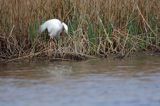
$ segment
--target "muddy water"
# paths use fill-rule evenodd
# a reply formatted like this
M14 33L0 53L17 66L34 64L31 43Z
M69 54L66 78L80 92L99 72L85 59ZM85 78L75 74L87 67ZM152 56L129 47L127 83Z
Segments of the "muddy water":
M134 56L136 57L127 58L123 60L105 59L99 59L91 60L80 62L44 62L20 63L13 63L0 65L0 106L160 106L160 56Z

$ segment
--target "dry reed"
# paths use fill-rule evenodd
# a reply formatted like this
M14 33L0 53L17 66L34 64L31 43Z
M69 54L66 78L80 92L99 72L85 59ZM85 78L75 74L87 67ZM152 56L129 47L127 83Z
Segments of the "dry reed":
M133 52L148 50L153 51L160 51L160 0L0 0L0 60L6 59L10 59L22 57L45 56L60 57L65 58L68 53L73 55L78 54L89 56L89 55L96 56L106 56L111 53L116 54L120 54L120 56L124 56L128 55ZM47 33L40 35L37 32L39 25L46 20L52 18L58 18L62 20L68 24L69 28L69 35L63 38L59 38L58 41L57 48L53 48L49 47Z

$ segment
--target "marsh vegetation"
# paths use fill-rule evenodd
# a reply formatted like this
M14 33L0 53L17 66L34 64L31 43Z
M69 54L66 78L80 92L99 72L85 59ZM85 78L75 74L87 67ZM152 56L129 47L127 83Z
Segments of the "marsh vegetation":
M0 60L8 60L18 58L31 58L37 56L43 57L62 58L64 59L69 58L75 58L79 59L81 57L99 56L104 57L108 56L109 54L113 54L123 56L127 56L134 52L148 51L159 52L160 50L160 0L0 0ZM50 47L49 42L48 44L49 37L46 32L41 35L37 32L39 25L50 18L58 18L68 24L69 30L69 35L58 39L57 47L55 48Z

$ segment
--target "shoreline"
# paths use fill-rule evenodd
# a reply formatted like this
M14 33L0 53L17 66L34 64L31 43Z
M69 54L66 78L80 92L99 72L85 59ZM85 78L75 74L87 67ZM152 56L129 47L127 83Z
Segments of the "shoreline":
M83 54L78 53L76 54L71 53L65 54L63 56L59 54L60 55L54 56L42 56L34 55L30 56L32 55L23 56L15 58L7 59L0 58L0 64L8 63L17 62L24 62L22 61L27 62L42 61L54 62L59 61L68 61L72 62L73 61L77 62L80 61L84 61L92 59L107 59L109 58L121 60L127 58L137 56L160 56L160 52L146 51L142 51L144 52L136 52L126 56L127 55L120 56L122 55L116 54L110 54L106 56L95 56Z
M116 58L122 59L135 53L147 52L160 53L160 14L159 10L160 4L160 0L123 0L119 1L115 0L99 0L101 1L93 0L88 0L84 2L80 0L77 1L73 0L50 0L44 1L40 0L22 1L15 2L14 0L1 0L0 3L1 18L0 23L0 61L11 61L27 59L31 60L36 57L55 58L52 60L80 60L97 57L106 58L111 55L115 55ZM68 27L68 34L65 36L57 38L56 39L53 46L50 41L49 35L47 30L41 34L37 32L42 23L49 19L54 19L52 18L56 18L66 23Z

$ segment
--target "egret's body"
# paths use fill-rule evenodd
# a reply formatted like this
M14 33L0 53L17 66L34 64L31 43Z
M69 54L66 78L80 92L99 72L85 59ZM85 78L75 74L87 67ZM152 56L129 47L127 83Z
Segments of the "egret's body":
M60 36L60 33L61 35L64 31L67 35L68 33L68 27L65 23L60 21L61 20L55 19L51 19L45 22L41 25L40 24L39 32L41 33L45 31L46 29L48 31L50 38L49 43L50 47L49 45L50 49L48 50L52 50L52 46L54 48L56 48L56 43L57 45L58 41L56 41L55 37ZM49 54L50 56L52 52L49 52Z
M40 26L39 31L41 33L47 29L49 34L50 38L53 38L60 35L60 34L64 32L67 33L68 33L68 27L65 23L60 21L61 20L55 19L51 19L45 22Z

